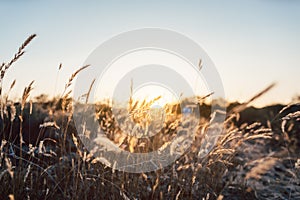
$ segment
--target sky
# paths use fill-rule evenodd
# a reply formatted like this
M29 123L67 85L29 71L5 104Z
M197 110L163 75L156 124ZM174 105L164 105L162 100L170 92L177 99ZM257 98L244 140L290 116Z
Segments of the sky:
M0 2L0 35L0 62L9 61L22 43L29 35L34 33L38 35L27 49L25 55L9 69L4 79L4 89L8 87L15 78L17 83L11 94L12 99L20 97L23 90L31 81L35 80L32 97L45 92L51 96L61 93L69 77L73 72L84 64L87 58L100 44L114 36L127 31L148 27L154 27L173 30L187 36L196 42L203 48L214 63L222 80L226 98L231 101L237 100L245 101L273 82L277 83L275 88L254 103L258 106L275 103L289 103L294 96L300 95L299 85L300 65L300 1L292 0L210 1L81 1L41 1L33 0L25 1L17 0L13 1L4 0ZM58 74L58 67L61 62L63 66Z

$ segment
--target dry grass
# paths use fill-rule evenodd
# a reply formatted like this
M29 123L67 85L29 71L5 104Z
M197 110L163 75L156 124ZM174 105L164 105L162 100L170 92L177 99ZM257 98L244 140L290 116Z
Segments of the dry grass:
M46 102L28 102L33 82L25 89L20 103L10 101L7 94L4 101L1 95L1 111L0 182L2 186L0 190L1 199L300 199L300 159L299 154L300 138L299 134L300 126L299 116L300 108L299 104L288 105L283 108L264 125L258 118L255 123L249 123L245 121L239 125L243 111L247 110L250 103L273 87L272 85L263 90L248 101L235 107L229 111L225 123L210 123L211 119L217 113L210 113L210 117L198 119L191 117L182 121L175 105L165 107L165 112L176 117L166 118L162 129L155 136L147 138L138 138L131 135L126 131L132 130L136 124L147 125L151 119L147 114L151 106L159 97L151 100L138 102L130 98L128 107L131 120L126 119L123 109L115 116L109 104L102 103L96 106L96 119L108 142L116 144L122 149L132 152L147 152L164 148L179 131L190 132L191 128L188 124L195 123L196 133L190 142L191 146L177 161L162 169L152 172L132 174L112 169L115 163L110 163L102 157L96 157L84 148L77 134L82 134L92 138L94 130L89 130L86 123L94 121L95 116L90 116L83 110L82 115L83 125L80 130L76 130L72 116L73 112L70 99L71 91L70 87L77 74L88 66L84 66L72 74L68 80L60 99ZM10 62L1 65L1 85L5 73L14 62L24 54L24 49L36 35L32 35L24 43ZM221 134L218 138L206 134L221 130ZM29 136L36 136L35 142L31 143L24 139ZM87 101L94 83L94 79L86 95ZM122 120L127 127L121 127L115 120ZM201 102L200 109L204 109L205 104ZM8 92L14 87L14 80ZM111 168L101 164L106 162ZM200 59L199 68L203 65ZM172 151L178 151L175 147Z

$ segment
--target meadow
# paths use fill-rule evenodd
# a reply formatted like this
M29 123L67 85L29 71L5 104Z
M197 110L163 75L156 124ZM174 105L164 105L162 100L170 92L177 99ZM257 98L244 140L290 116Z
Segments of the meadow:
M103 160L86 149L79 136L94 131L84 128L80 129L76 128L73 116L74 112L71 87L77 74L89 66L84 66L75 71L66 82L64 91L55 98L50 98L44 95L30 98L30 94L33 88L34 82L25 87L20 101L14 101L9 98L10 91L14 89L15 81L12 82L9 91L2 91L2 86L5 74L25 52L24 50L36 36L32 34L21 46L11 60L1 65L0 93L1 97L0 136L0 199L138 199L254 199L300 199L300 108L299 99L292 102L288 105L273 105L257 109L250 104L273 87L272 85L253 96L249 101L242 103L227 103L227 112L219 115L225 114L225 122L211 122L216 113L211 113L210 105L203 102L198 102L201 118L182 118L177 105L171 105L167 108L171 117L166 119L159 133L146 139L121 132L133 124L122 121L127 127L122 127L115 121L123 119L122 111L116 116L109 103L104 102L94 105L95 116L87 115L81 118L84 121L96 121L107 138L124 150L131 152L149 152L163 147L165 143L174 137L179 130L189 132L188 123L195 123L196 132L191 139L189 149L174 162L158 170L150 172L130 173L114 169L112 163L103 164ZM134 122L146 127L147 122L141 120L150 117L139 111L150 107L146 102L131 102L129 108ZM221 130L220 136L215 138L215 145L210 149L210 140L205 139L208 131ZM203 147L204 141L208 144ZM86 96L90 96L88 90Z

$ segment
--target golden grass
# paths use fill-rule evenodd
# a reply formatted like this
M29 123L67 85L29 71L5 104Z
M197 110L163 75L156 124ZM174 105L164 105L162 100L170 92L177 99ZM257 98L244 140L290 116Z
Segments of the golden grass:
M40 102L28 101L33 85L32 81L24 90L20 104L10 101L7 94L3 102L1 95L1 117L0 182L4 187L0 187L0 196L7 199L101 199L105 198L112 199L230 199L293 199L300 198L299 143L299 104L288 105L270 120L271 125L266 127L259 119L254 123L236 126L249 104L272 88L274 83L260 92L248 101L233 108L228 114L224 123L210 124L210 119L193 119L179 120L178 105L166 105L164 109L166 116L164 124L159 134L149 138L137 138L127 133L129 127L138 124L146 127L152 120L148 112L153 104L162 97L155 98L148 101L137 101L132 98L132 83L128 109L131 119L134 123L125 122L128 129L121 127L116 123L116 117L122 118L125 112L121 112L115 117L109 104L96 105L96 117L107 141L116 144L122 149L132 152L149 152L155 150L163 150L176 135L180 131L191 132L191 127L187 128L186 124L195 122L196 133L190 142L190 148L178 160L166 167L153 172L133 174L119 171L106 166L114 167L117 163L111 163L103 157L95 157L92 151L88 151L84 148L78 135L80 131L91 137L93 130L88 130L86 125L80 130L76 130L72 116L73 112L70 99L71 87L76 75L89 66L83 66L71 75L67 82L60 98L49 102ZM1 64L1 86L4 75L11 65L23 55L25 47L31 42L35 35L31 35L22 45L11 61ZM29 130L28 135L39 135L35 144L28 144L23 141L24 133ZM52 113L55 117L44 116L37 129L33 128L34 117L41 118L43 111ZM205 133L209 131L222 131L219 137L213 138ZM86 95L86 104L95 81L93 80ZM85 122L96 119L92 116L83 116ZM19 140L9 139L14 134L18 134ZM13 89L16 81L13 81L8 92ZM200 59L199 64L199 71L203 67ZM52 107L60 102L62 107ZM178 151L175 144L171 151ZM215 140L217 145L210 148ZM196 99L202 102L203 98ZM63 67L60 63L59 70ZM199 102L199 106L205 106Z

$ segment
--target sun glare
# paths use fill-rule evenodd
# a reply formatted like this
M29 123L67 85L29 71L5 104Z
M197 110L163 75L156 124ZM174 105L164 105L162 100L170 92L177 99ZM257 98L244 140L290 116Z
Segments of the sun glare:
M143 85L139 87L133 92L133 96L132 97L134 101L139 101L141 102L145 100L147 102L148 102L157 98L159 98L150 106L153 107L163 107L167 104L170 104L177 103L180 101L178 96L171 91L170 89L160 85L156 84L146 84L148 85Z

